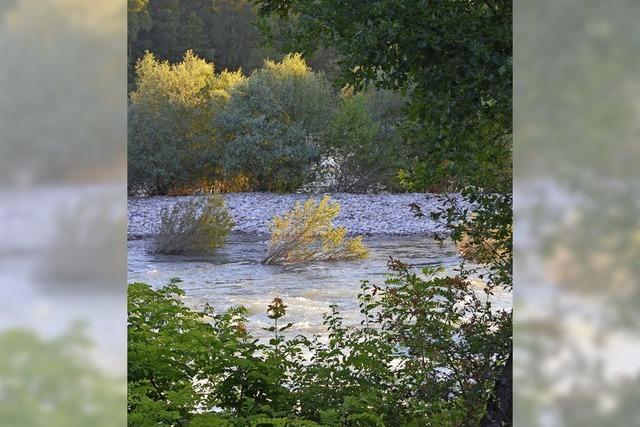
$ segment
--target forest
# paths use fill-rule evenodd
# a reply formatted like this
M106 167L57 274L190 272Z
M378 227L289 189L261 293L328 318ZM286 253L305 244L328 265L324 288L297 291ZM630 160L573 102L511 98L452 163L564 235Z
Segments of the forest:
M252 269L265 273L271 285L285 269L298 268L296 280L307 281L310 265L336 271L344 264L358 270L366 258L386 269L384 276L362 277L348 289L358 314L353 323L334 302L325 307L317 333L303 333L290 317L299 296L286 294L289 283L277 283L269 289L270 303L258 310L267 322L257 327L255 308L219 304L224 291L173 277L160 284L143 271L128 286L128 423L132 426L511 426L512 309L495 303L493 297L512 294L512 5L510 0L432 1L377 0L358 2L328 0L128 0L129 103L128 108L128 193L137 207L150 200L163 206L142 261L160 271L171 260L190 278L196 261L218 285L229 279L219 275L229 247L246 241L241 222L258 217L260 200L297 200L269 219L269 240L260 240ZM386 204L384 213L437 226L416 236L454 249L456 268L412 262L392 254L381 260L377 243L341 214L354 216L352 200L375 201L406 193L408 197L428 197L434 203ZM244 213L231 202L243 198L247 192L255 212ZM195 305L190 289L206 289L205 302Z

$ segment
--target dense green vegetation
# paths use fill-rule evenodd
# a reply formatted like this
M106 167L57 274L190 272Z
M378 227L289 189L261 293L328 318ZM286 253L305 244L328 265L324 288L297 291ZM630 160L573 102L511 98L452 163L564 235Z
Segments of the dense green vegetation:
M328 81L321 75L311 71L300 55L288 55L280 63L266 61L264 67L253 74L234 91L230 101L216 119L225 144L223 166L227 173L249 176L256 190L292 192L313 180L312 167L319 159L321 136L334 108L334 97Z
M433 188L461 193L461 199L443 197L443 210L432 214L434 218L442 220L450 227L454 241L459 241L464 237L471 246L485 248L482 258L491 273L484 276L489 285L512 289L512 281L512 9L512 0L475 0L463 2L453 0L408 2L385 0L366 2L343 2L339 0L257 0L262 15L276 20L276 25L263 27L272 37L284 39L286 48L306 53L330 46L340 56L341 82L359 89L369 86L406 92L409 98L407 135L415 155L415 163L402 174L407 188L418 190ZM502 378L496 385L487 413L482 422L486 425L511 424L510 390L500 389L509 383L510 370L502 368L503 360L497 360L496 371ZM504 335L507 346L512 345L510 336Z
M221 70L242 70L247 74L261 67L265 58L280 59L284 56L281 44L278 40L272 39L268 40L259 28L267 24L258 15L255 7L250 0L128 0L128 46L129 68L129 89L135 89L134 69L135 63L148 51L153 53L161 60L178 62L189 49L207 61L215 64ZM316 71L322 71L331 76L337 71L335 52L331 49L322 49L307 57L309 63Z
M186 51L191 50L200 57L216 65L221 69L235 70L241 68L248 72L262 65L262 60L269 52L261 46L262 35L252 24L256 19L256 14L250 2L242 0L128 0L128 51L131 70L146 51L153 52L159 59L179 63ZM130 73L130 85L135 84Z
M447 426L477 425L484 412L486 394L493 384L493 361L504 359L509 351L506 337L510 332L509 313L493 312L467 281L454 277L434 278L435 270L425 270L426 280L396 261L396 275L382 287L363 282L359 299L362 316L361 327L346 327L335 307L323 318L328 338L296 336L286 333L292 325L286 322L286 306L279 298L265 308L273 321L268 342L259 342L247 332L246 310L240 306L221 313L207 307L201 312L185 307L178 280L156 291L143 283L130 284L128 292L129 422L130 426L184 425L195 426Z
M454 240L472 248L489 272L482 273L488 296L495 288L512 289L511 88L511 4L509 0L410 2L386 0L347 2L336 0L259 0L257 21L265 39L283 52L302 52L268 62L251 74L216 72L210 61L225 63L193 46L179 45L177 32L161 30L165 18L158 18L152 42L174 46L158 55L174 62L173 66L146 55L136 66L137 84L130 103L130 167L135 171L130 181L130 192L161 194L199 189L295 191L317 185L345 192L397 188L442 191L442 209L431 216L449 226ZM269 343L259 343L247 333L244 308L221 313L191 311L174 295L182 295L175 283L156 292L142 284L130 285L129 329L129 408L131 425L202 425L465 426L510 424L509 383L511 351L511 312L496 312L470 287L466 269L454 277L434 277L431 270L422 279L399 261L391 261L392 277L383 287L364 284L360 298L363 318L361 328L345 328L335 310L324 318L329 338L285 337L279 323L287 308L278 299L269 308L273 337ZM336 81L307 66L304 59L331 50L337 59ZM207 61L188 53L180 64L176 62L188 46ZM145 11L172 2L149 1ZM172 0L183 9L192 2ZM415 215L424 215L416 204Z
M175 64L159 61L150 53L137 63L138 88L130 96L128 132L128 184L130 192L143 192L147 194L165 194L171 189L197 182L205 173L219 165L219 147L212 122L214 115L229 99L231 90L243 80L241 73L216 73L213 65L195 56L192 52L187 51L182 62Z
M354 94L352 90L346 90L341 95L337 111L328 127L323 145L324 159L330 159L331 164L323 163L319 169L320 178L327 190L342 192L354 192L382 190L398 191L402 188L397 176L401 168L409 166L410 158L407 142L403 137L401 130L407 121L403 113L405 99L398 93L385 90L373 90Z
M136 63L137 88L130 95L129 116L129 193L149 195L209 191L245 191L249 190L287 192L313 187L315 182L322 182L317 189L359 192L399 188L397 174L401 166L406 164L404 141L396 127L402 122L403 97L386 91L354 95L348 91L339 96L324 75L313 71L299 54L286 55L280 62L266 60L261 68L247 77L240 72L216 71L215 66L187 50L182 61L174 64L159 60L150 52Z

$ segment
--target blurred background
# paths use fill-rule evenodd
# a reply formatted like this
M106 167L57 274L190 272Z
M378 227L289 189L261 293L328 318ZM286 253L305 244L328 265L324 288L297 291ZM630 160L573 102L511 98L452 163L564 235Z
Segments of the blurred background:
M0 4L0 130L0 398L0 426L122 426L126 424L126 105L127 94L126 29L126 4L124 0L3 0Z
M634 1L554 0L530 1L514 1L514 173L515 249L514 324L514 415L518 426L565 426L640 425L640 339L639 280L640 261L640 76L639 72L640 28L637 24L640 4Z
M3 0L0 4L0 78L2 90L0 104L0 332L0 426L121 426L126 424L126 103L127 96L126 5L125 0ZM638 279L640 243L640 74L638 69L640 41L640 4L630 0L603 2L595 0L518 0L514 1L515 216L515 367L514 413L517 426L561 426L640 425L640 332L640 288Z

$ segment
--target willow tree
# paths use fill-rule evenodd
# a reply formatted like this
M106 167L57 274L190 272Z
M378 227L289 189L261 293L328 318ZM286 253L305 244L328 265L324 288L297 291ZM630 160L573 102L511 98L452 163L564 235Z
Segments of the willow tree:
M188 51L181 62L172 64L167 61L161 61L149 52L136 64L137 89L130 94L128 137L128 152L129 192L143 191L147 194L165 194L171 189L192 184L219 165L218 147L213 120L217 112L228 100L231 89L242 82L244 78L239 72L226 72L216 73L214 65Z
M241 174L251 177L254 189L262 191L293 192L313 180L313 167L320 159L320 140L335 106L336 100L329 83L321 74L313 72L300 55L290 54L280 62L265 61L264 67L253 74L234 89L231 100L217 117L216 122L225 142L224 157L225 170L229 175Z

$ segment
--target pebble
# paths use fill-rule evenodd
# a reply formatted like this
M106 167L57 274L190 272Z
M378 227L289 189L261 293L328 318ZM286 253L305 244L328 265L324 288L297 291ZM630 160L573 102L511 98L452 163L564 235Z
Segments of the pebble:
M350 235L359 235L372 236L377 235L398 236L443 234L447 232L444 226L430 219L428 213L441 206L441 201L432 194L416 193L400 193L360 194L337 193L330 195L331 199L340 203L341 211L335 221L335 225L346 227ZM324 195L294 194L252 193L232 193L224 194L229 210L235 221L234 233L268 234L270 223L274 216L282 214L293 207L297 201L304 201L311 197L320 200ZM128 235L130 239L152 235L157 232L161 210L165 207L171 207L176 202L193 196L157 196L153 197L129 197L128 202ZM408 206L413 203L418 204L425 215L417 218Z

